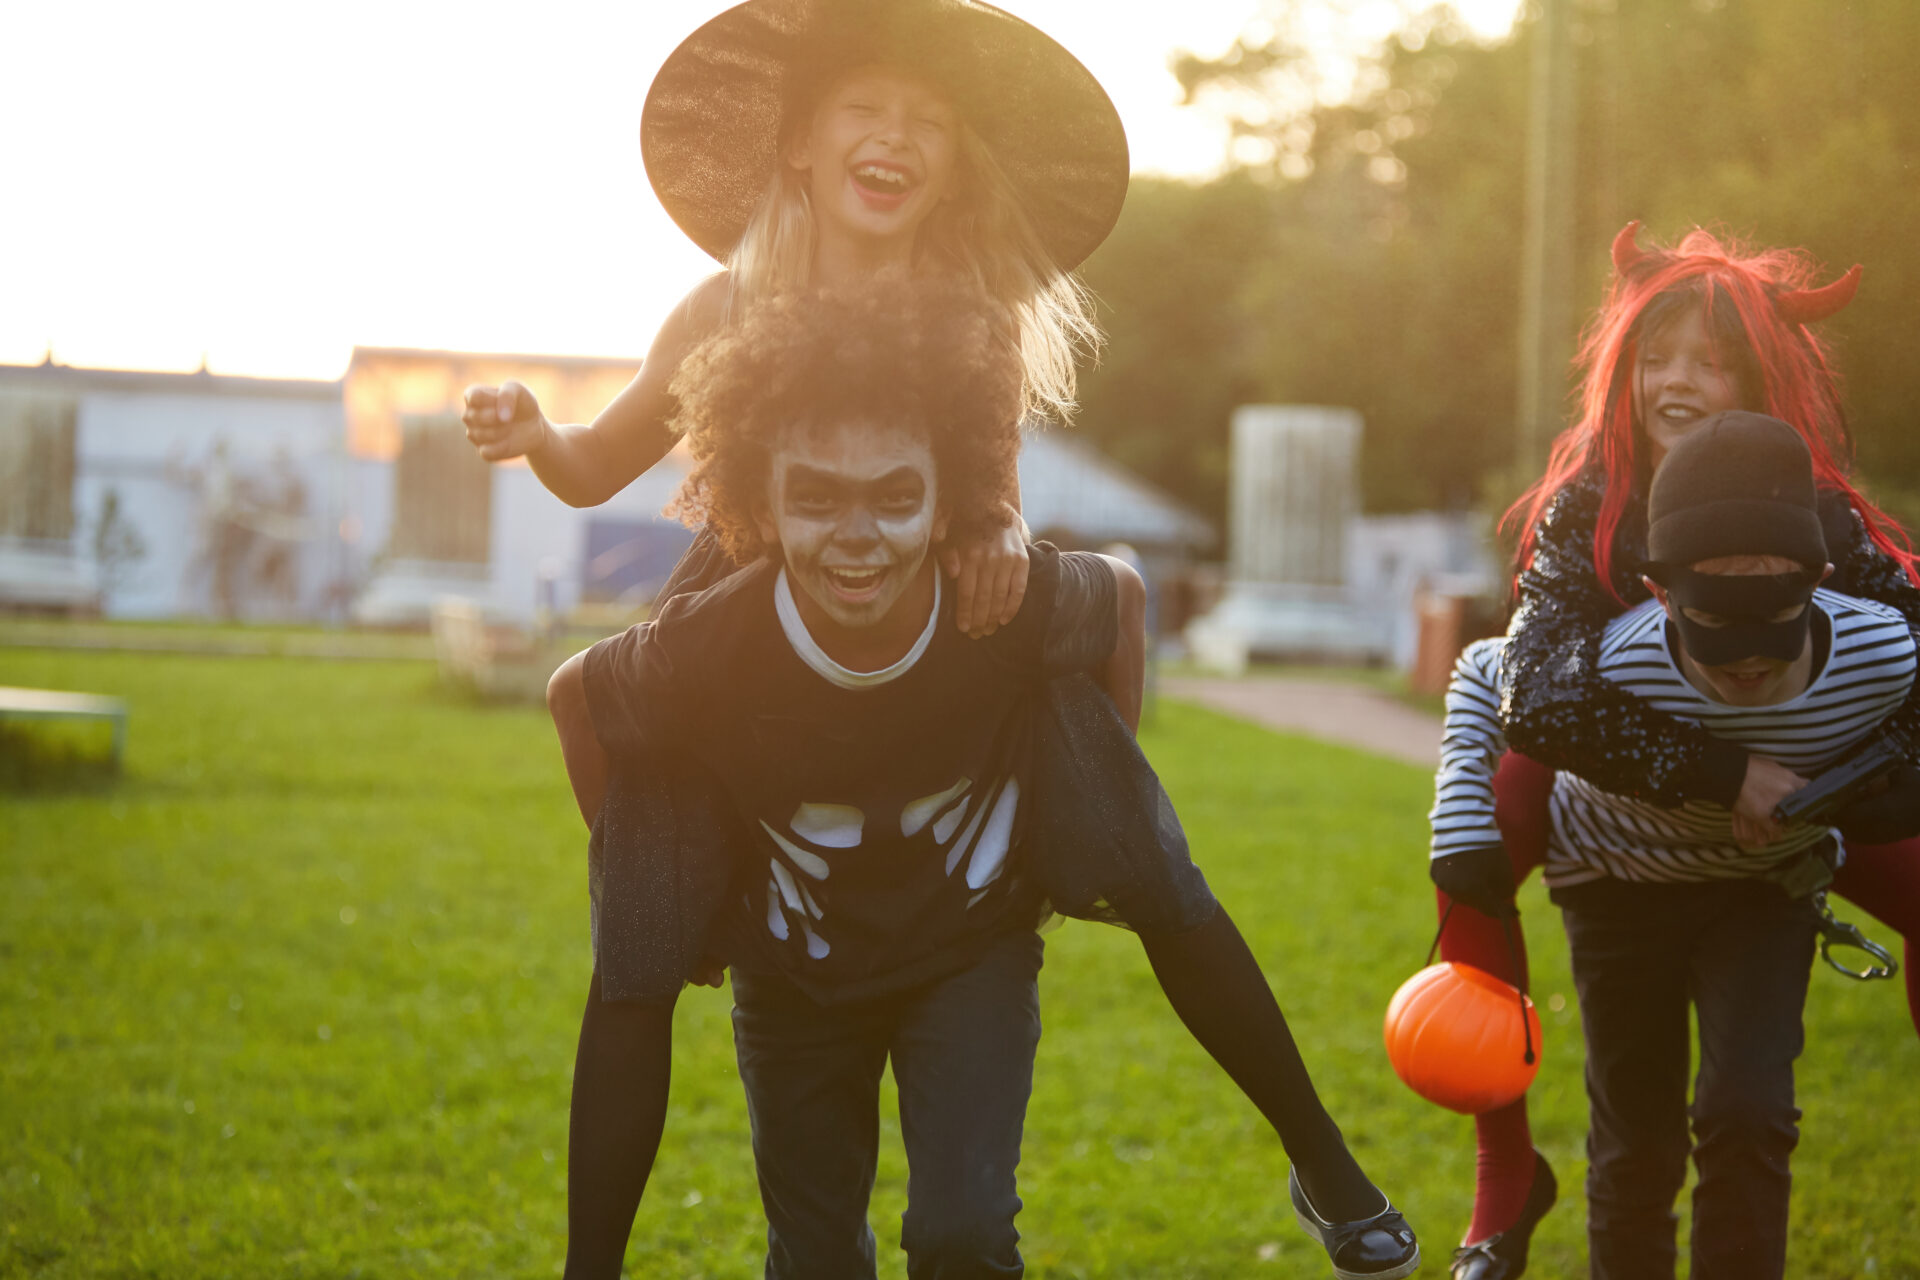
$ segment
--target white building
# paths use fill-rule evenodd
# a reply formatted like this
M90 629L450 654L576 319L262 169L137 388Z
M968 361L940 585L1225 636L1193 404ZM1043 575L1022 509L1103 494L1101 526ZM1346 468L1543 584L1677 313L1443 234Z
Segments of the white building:
M0 366L0 603L31 607L101 607L113 615L133 617L234 614L252 617L319 617L349 572L334 530L343 514L344 485L340 383L186 374L74 369L50 363L35 367Z
M550 495L522 462L488 467L466 443L457 416L463 387L513 378L529 386L555 421L586 421L630 379L637 366L623 361L361 348L338 382L0 365L0 608L93 609L126 618L221 616L411 625L423 622L439 595L460 594L501 620L530 621L543 604L567 612L585 599L648 599L691 538L660 514L686 471L683 458L671 456L601 507L577 511ZM1023 507L1035 532L1080 547L1125 540L1162 563L1211 547L1213 528L1064 430L1030 436L1021 461Z

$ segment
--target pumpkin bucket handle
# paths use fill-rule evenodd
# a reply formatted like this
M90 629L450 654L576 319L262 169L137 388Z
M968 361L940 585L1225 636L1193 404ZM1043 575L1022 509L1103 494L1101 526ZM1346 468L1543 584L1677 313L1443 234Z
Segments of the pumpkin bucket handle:
M1519 1000L1524 1041L1524 1062L1531 1066L1536 1060L1536 1052L1531 1040L1531 1027L1526 1015L1526 983L1515 983ZM1505 942L1515 976L1520 978L1523 974L1512 929L1516 911L1499 917ZM1450 898L1441 916L1440 924L1428 953L1426 964L1431 965L1449 920L1456 904Z

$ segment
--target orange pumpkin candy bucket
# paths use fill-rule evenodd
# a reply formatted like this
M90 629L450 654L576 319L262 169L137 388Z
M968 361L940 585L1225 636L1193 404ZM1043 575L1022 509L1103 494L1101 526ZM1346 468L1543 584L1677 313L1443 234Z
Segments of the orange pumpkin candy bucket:
M1453 961L1426 966L1405 982L1391 999L1384 1021L1384 1036L1389 1059L1400 1078L1422 1098L1455 1111L1474 1116L1510 1104L1525 1093L1537 1073L1541 1035L1540 1020L1531 1000L1511 984L1483 970Z

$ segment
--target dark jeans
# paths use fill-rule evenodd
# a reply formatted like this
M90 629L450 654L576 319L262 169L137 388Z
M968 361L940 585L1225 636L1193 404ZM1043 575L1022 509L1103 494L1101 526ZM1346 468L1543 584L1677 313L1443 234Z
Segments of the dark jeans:
M1674 1276L1676 1261L1674 1200L1684 1181L1687 1151L1688 1002L1697 1010L1701 1056L1691 1113L1698 1181L1693 1197L1692 1280L1765 1280L1783 1275L1791 1178L1788 1163L1798 1137L1792 1065L1804 1046L1803 1017L1816 925L1807 899L1792 899L1770 882L1743 880L1681 885L1640 885L1609 879L1553 892L1563 910L1587 1045L1587 1084L1591 1108L1588 1189L1591 1274L1599 1280L1652 1280Z
M909 1167L908 1201L901 1238L912 1280L1021 1276L1024 1270L1013 1220L1021 1207L1015 1176L1040 1027L1036 981L1044 947L1039 936L1025 931L1001 937L979 962L959 973L900 994L848 1006L822 1007L782 978L735 972L735 1037L768 1233L768 1280L858 1280L875 1275L875 1240L865 1217L876 1170L880 1076L891 1058Z

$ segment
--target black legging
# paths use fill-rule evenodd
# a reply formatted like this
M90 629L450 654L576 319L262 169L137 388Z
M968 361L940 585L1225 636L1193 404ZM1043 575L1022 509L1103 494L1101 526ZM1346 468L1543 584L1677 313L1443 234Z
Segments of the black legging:
M1347 1221L1371 1216L1384 1208L1384 1199L1351 1156L1340 1132L1319 1099L1284 1016L1258 964L1223 906L1205 925L1181 933L1141 932L1140 939L1167 999L1193 1036L1229 1075L1278 1133L1313 1207L1328 1221Z
M576 1058L570 1116L568 1160L568 1246L565 1275L568 1280L619 1276L632 1223L653 1164L664 1125L669 1092L674 998L656 1002L603 1001L597 973L590 984Z

